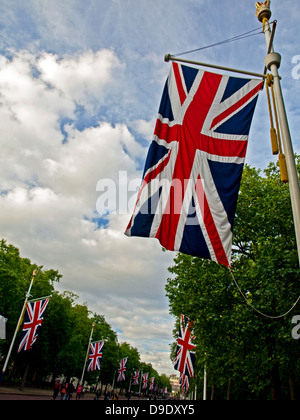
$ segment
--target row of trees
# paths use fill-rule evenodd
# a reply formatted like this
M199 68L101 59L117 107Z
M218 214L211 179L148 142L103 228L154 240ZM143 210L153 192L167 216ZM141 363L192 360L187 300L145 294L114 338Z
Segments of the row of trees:
M199 391L202 387L204 366L206 368L211 399L293 399L300 398L300 342L292 337L293 317L300 314L300 303L286 316L276 319L266 317L256 312L253 307L269 317L286 313L293 305L300 294L300 273L288 185L281 184L278 167L271 163L263 174L254 168L247 166L244 171L239 197L235 221L233 244L232 272L244 296L239 291L228 269L213 262L180 254L174 259L174 264L169 270L172 275L168 280L166 291L169 300L171 313L177 317L183 314L193 320L197 346L196 357L196 378ZM300 158L297 157L298 172L300 172ZM174 330L175 338L178 330L177 325ZM176 346L174 342L173 357Z
M5 380L13 383L20 382L20 378L27 377L27 382L36 385L41 385L49 375L54 379L61 375L71 378L76 377L80 379L86 355L90 335L93 321L95 323L93 341L106 339L103 351L103 356L100 371L85 373L85 379L89 384L101 383L105 385L112 385L114 375L122 358L128 357L126 379L127 380L119 383L124 389L128 389L131 374L135 368L149 373L149 377L155 377L155 382L161 387L170 387L169 379L164 375L159 375L152 365L143 363L140 358L138 350L127 343L118 343L117 334L106 321L104 316L89 311L87 305L78 303L78 296L72 292L59 293L54 287L62 277L56 270L46 270L31 263L29 259L21 257L18 249L12 245L7 244L5 240L0 240L0 314L8 318L6 329L6 340L0 340L0 368L4 364L4 360L15 329L32 275L34 269L39 269L33 285L31 293L34 298L52 295L45 313L45 318L38 338L31 350L17 353L20 334L18 335Z

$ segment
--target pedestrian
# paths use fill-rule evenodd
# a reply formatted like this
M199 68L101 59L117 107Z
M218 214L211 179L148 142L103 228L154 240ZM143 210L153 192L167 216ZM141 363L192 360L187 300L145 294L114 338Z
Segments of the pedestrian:
M67 392L66 399L68 400L72 399L73 393L75 389L73 383L73 381L71 381L70 383L69 381L67 388Z
M118 400L119 398L117 392L114 392L113 399L114 400Z
M60 382L61 381L57 380L54 385L53 390L53 400L57 400L56 399L59 393L61 386Z
M76 394L76 400L79 400L81 396L82 391L82 387L80 383L77 387Z
M65 399L67 391L67 388L65 383L63 383L61 387L61 398L59 399L63 400Z
M96 388L94 400L99 400L100 399L101 391L99 387L97 390Z

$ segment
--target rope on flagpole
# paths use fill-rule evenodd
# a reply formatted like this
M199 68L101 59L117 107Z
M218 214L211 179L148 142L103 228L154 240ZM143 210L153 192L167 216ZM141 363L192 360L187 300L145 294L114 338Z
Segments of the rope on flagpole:
M273 316L268 315L260 311L251 304L245 295L242 291L237 282L230 267L228 267L230 273L235 284L241 295L244 299L248 306L249 306L255 311L262 316L269 319L279 319L283 318L289 314L296 306L300 300L300 295L292 307L285 313L281 315Z
M205 46L179 53L175 54L172 54L172 56L177 57L175 56L180 56L200 51L225 44L243 39L254 36L259 35L265 33L260 29L262 28L257 28L255 29L228 39ZM274 22L270 22L271 25Z

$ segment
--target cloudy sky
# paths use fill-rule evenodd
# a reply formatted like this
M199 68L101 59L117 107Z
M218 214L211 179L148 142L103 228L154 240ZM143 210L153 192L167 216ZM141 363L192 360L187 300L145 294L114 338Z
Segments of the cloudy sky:
M86 302L91 310L104 315L118 335L120 342L125 341L138 348L143 361L152 363L159 373L175 373L169 358L169 345L172 341L173 318L169 315L168 304L164 290L169 268L175 255L171 252L163 253L157 240L125 237L124 232L130 218L148 147L150 143L163 87L170 65L164 62L165 53L180 53L218 42L261 27L255 16L255 0L215 0L210 2L198 0L0 0L0 236L19 248L23 256L46 268L58 269L63 276L59 290L71 290L79 294L81 302ZM274 46L282 56L282 84L295 151L300 153L300 128L299 109L300 85L300 3L290 0L272 0L273 19L279 20ZM247 39L191 54L186 58L262 72L266 50L264 35L258 34ZM269 137L270 126L265 94L261 93L250 134L247 163L263 169L272 159ZM113 191L108 200L102 199L108 187Z

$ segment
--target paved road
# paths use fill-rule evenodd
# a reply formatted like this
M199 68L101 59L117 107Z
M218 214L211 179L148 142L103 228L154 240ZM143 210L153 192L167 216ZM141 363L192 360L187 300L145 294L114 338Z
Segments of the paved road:
M9 387L0 387L0 400L52 400L53 391L49 390L38 389L32 388L24 388L23 392L17 388ZM82 400L94 400L94 394L87 393ZM73 400L76 400L74 393ZM59 396L56 400L60 400Z

